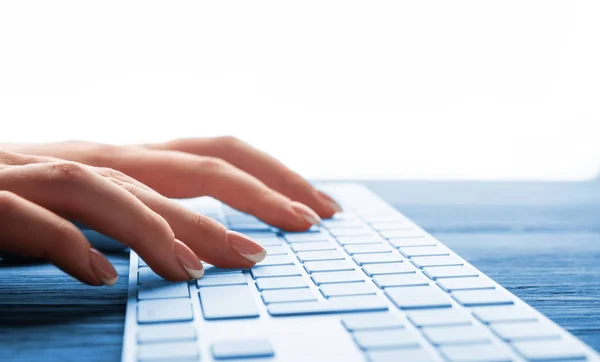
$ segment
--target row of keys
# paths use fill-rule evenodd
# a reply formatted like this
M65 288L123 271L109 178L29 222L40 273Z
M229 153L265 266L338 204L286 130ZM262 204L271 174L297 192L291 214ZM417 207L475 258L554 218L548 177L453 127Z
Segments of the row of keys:
M408 329L406 329L397 316L391 313L386 312L384 313L372 313L358 314L347 316L342 318L342 323L351 335L358 347L364 351L371 362L410 361L425 362L433 361L432 356L422 348L416 336Z

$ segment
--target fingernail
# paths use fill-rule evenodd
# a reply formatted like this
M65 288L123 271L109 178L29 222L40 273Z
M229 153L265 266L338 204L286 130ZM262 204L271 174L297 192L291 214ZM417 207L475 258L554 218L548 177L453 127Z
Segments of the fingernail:
M298 202L292 200L291 205L292 209L306 219L310 224L314 225L318 225L322 222L321 221L320 217L311 209L307 206Z
M254 263L258 263L264 260L268 252L261 246L253 241L252 239L245 235L231 230L227 230L226 233L227 240L231 248L243 257L249 260Z
M193 279L200 279L204 274L204 269L199 259L193 251L189 247L179 240L175 239L174 250L175 254L183 268L185 269L189 276Z
M96 249L90 248L90 261L92 270L96 277L104 284L108 286L112 286L116 283L118 279L118 275L116 271L110 262L98 251Z
M343 210L342 208L335 200L325 193L321 191L318 191L319 194L332 209L336 212L342 212Z

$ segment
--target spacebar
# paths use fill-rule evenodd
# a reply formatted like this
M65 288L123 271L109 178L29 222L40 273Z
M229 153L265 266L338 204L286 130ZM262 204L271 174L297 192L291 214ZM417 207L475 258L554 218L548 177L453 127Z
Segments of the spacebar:
M273 303L268 305L268 312L273 316L291 316L298 315L321 314L348 313L354 312L373 311L388 310L385 300L377 296L362 296L360 297L340 297L322 302L305 302L283 303Z

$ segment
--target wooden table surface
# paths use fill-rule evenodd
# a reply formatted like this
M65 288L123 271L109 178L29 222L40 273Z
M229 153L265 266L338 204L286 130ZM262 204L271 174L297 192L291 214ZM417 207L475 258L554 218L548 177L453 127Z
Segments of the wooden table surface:
M600 182L570 183L505 183L372 181L364 183L485 273L600 352ZM0 261L0 360L37 361L120 361L128 265L128 255L111 255L122 277L115 287L92 288L80 284L48 265L11 265Z

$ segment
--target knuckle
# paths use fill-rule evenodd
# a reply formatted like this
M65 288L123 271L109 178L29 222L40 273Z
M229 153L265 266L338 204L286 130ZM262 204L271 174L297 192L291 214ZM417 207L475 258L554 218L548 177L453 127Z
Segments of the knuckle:
M210 174L219 172L228 167L229 165L227 162L219 158L213 157L204 157L201 161L201 166L204 171Z
M76 182L81 180L88 174L89 170L84 165L72 162L59 162L47 164L50 170L51 177L57 179L61 181L72 182Z
M123 173L119 171L112 168L106 167L98 167L97 169L99 174L106 177L122 180L123 180L130 178Z
M144 222L150 230L152 230L155 235L159 236L160 239L164 238L166 240L175 240L175 235L173 231L170 226L164 218L158 214L148 209L144 216ZM134 238L136 245L132 245L132 248L136 248L137 244L144 241L137 237Z
M5 215L13 211L17 205L20 201L19 197L11 192L5 191L0 190L0 215Z
M214 229L214 230L218 230L225 231L225 227L218 222L208 217L198 213L190 212L189 221L190 225L196 230L203 232L209 232Z
M244 144L245 143L238 138L234 136L230 135L225 135L227 136L223 136L219 137L218 142L222 144L224 146L230 148L236 148Z

